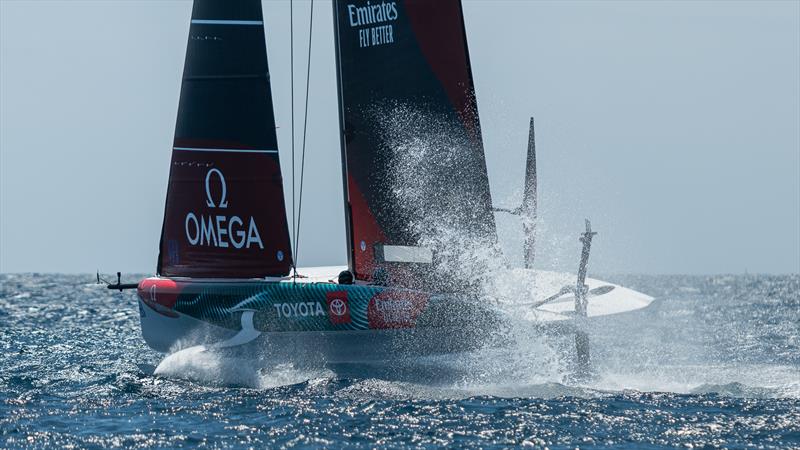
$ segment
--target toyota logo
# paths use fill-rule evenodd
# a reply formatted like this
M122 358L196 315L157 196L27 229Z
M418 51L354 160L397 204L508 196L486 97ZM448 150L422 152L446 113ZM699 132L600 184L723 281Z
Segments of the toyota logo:
M330 304L330 308L331 312L337 316L343 316L346 312L347 307L345 303L342 299L337 298L332 300Z

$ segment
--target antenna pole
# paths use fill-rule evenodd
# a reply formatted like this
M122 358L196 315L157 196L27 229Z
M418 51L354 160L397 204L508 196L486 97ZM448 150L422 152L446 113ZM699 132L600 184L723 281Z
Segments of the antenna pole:
M108 282L101 278L99 274L99 269L97 275L97 280L98 284L102 282L105 283L107 288L113 290L118 290L121 292L127 289L138 289L138 283L121 283L121 272L117 272L117 282L114 284Z
M525 183L523 201L521 208L521 213L524 236L524 258L525 268L532 269L535 255L535 227L537 216L537 184L536 161L534 119L532 116L530 120L525 179Z
M578 272L577 283L575 293L575 312L580 319L585 319L587 316L587 306L588 288L585 284L585 282L592 239L597 233L592 231L590 222L587 218L585 221L586 229L579 240L583 244L580 262ZM590 345L588 333L578 324L575 335L577 372L578 377L584 378L590 375Z
M585 221L586 229L579 241L583 244L577 279L575 302L575 310L577 314L585 318L587 315L587 287L585 283L592 239L597 233L592 231L590 222L587 218Z

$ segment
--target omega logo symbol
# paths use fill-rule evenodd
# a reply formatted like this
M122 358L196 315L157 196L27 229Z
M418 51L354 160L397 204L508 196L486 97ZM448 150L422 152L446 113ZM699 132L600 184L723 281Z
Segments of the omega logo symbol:
M343 316L346 312L346 305L343 300L337 298L332 300L330 304L330 308L331 312L337 316Z
M215 208L216 206L211 195L210 184L212 174L217 174L221 184L222 189L221 196L219 204L219 208L227 208L228 205L226 197L227 195L227 187L226 182L224 176L220 170L216 168L211 168L208 172L205 178L205 187L207 198L207 205L211 208Z

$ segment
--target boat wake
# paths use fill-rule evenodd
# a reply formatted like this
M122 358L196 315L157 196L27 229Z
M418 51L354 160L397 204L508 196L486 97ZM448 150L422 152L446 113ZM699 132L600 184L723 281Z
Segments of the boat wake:
M741 375L749 369L734 366L718 367L711 371L706 367L669 366L643 367L622 372L599 372L595 380L578 384L569 381L569 372L556 371L549 373L532 360L529 367L518 363L516 368L500 371L489 369L501 363L492 359L483 368L477 365L477 357L468 364L456 367L464 361L447 363L452 367L421 370L413 377L407 369L398 379L398 367L352 366L344 370L301 368L289 364L267 368L259 367L249 360L236 360L206 353L182 351L165 358L154 371L154 376L177 380L184 380L206 386L266 390L285 387L306 390L317 390L324 385L338 397L350 397L362 399L461 399L486 396L504 398L542 398L575 397L584 398L605 397L627 392L689 394L749 398L800 398L800 384L796 379L796 368L787 366L751 366L747 375ZM431 377L432 372L441 375L447 372L451 377ZM483 370L470 373L465 372L467 368ZM537 370L520 373L523 368Z
M221 352L217 349L200 345L179 350L166 356L153 371L153 376L191 381L204 385L230 387L239 387L261 389L267 389L306 382L311 379L327 379L336 377L334 372L323 368L297 368L291 364L284 364L265 369L251 359L232 357Z

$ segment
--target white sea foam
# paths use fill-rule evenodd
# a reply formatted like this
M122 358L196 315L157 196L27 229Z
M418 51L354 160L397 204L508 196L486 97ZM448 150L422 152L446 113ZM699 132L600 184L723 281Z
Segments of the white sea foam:
M295 367L291 364L282 364L268 369L260 366L256 360L233 357L222 354L213 348L201 345L183 349L168 355L161 361L154 371L154 375L167 378L184 379L207 385L222 386L236 386L260 389L265 389L294 384L315 379L333 378L335 374L329 370L322 368L311 369Z
M474 280L473 292L483 302L508 312L506 307L544 297L573 282L575 275L551 272L532 272L510 267L493 235L482 229L466 229L462 227L481 207L478 199L466 196L473 178L464 141L453 125L428 113L403 105L394 105L391 114L378 116L385 146L391 150L393 168L391 184L395 210L405 215L412 234L418 236L418 245L437 249L438 265L433 269L459 280ZM708 348L721 331L693 318L698 312L697 302L674 304L669 310L654 309L598 321L586 330L592 340L593 365L597 376L584 384L592 389L617 391L627 389L654 391L688 392L715 384L726 385L738 382L748 386L764 386L777 395L800 396L796 366L776 364L753 364L746 366L740 361L726 361L726 353L737 349L719 350ZM524 309L516 309L506 331L513 345L501 351L487 350L459 357L458 363L469 369L469 379L462 382L469 392L514 392L545 383L562 383L570 379L570 365L574 352L573 335L553 337L535 331L536 314ZM676 295L699 295L701 288L678 285ZM735 283L734 277L715 277L709 282L713 286ZM743 339L740 333L753 334L745 329L728 327L729 338ZM504 247L522 247L521 234L505 233L513 241ZM539 247L563 246L564 242L542 242L540 234ZM727 306L719 305L722 314Z

